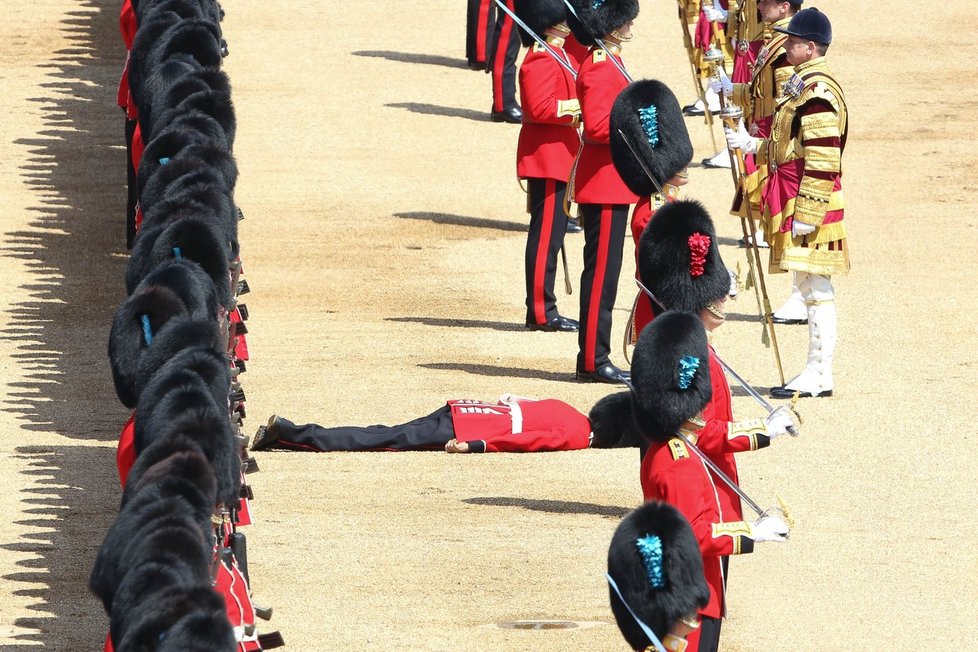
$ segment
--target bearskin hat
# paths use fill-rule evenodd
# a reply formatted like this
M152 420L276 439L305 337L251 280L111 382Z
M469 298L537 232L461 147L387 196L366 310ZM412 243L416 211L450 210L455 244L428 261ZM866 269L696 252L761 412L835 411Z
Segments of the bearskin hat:
M117 308L110 331L108 351L114 383L119 400L128 407L135 407L138 397L139 365L153 338L170 320L179 317L216 320L218 302L213 283L198 265L188 260L170 262L157 268L140 283L129 298Z
M569 0L577 15L576 20L572 13L568 11L568 23L577 39L585 46L594 46L597 39L602 39L607 34L635 19L639 13L639 0Z
M720 256L714 226L707 211L700 203L690 200L682 200L666 204L655 213L643 233L639 243L638 266L640 279L667 309L697 313L718 299L729 294L731 287L730 275Z
M694 614L708 603L710 593L704 577L702 558L697 541L688 522L676 508L666 503L650 501L627 515L617 528L611 542L608 555L608 573L619 589L627 607L613 588L609 588L611 607L620 630L631 649L642 650L653 644L636 621L635 616L649 627L660 641L667 635L679 619ZM629 606L634 613L634 618L628 611Z
M515 13L537 36L544 38L544 31L549 28L566 20L567 10L563 0L515 0ZM523 29L519 28L520 38L524 46L531 46L534 42L533 37Z
M655 186L642 167L647 168L661 188L669 179L686 168L693 158L693 148L678 100L668 86L658 80L641 80L632 83L619 94L613 105L610 120L610 142L612 161L625 184L638 196L647 196L655 192ZM626 143L619 130L636 150L641 164Z
M135 242L126 275L126 286L130 291L157 266L176 257L197 262L210 277L217 292L218 301L227 307L231 299L229 268L231 249L225 235L220 232L221 225L186 217L171 223L166 223L141 230Z
M667 311L653 320L642 332L635 347L631 368L631 379L633 388L631 408L636 427L644 436L654 441L663 441L671 438L685 421L696 416L712 399L712 386L709 371L709 351L705 329L699 317L687 312Z
M588 415L593 435L591 448L611 448L640 446L640 437L635 429L631 411L631 392L625 391L608 395L599 400L592 408Z

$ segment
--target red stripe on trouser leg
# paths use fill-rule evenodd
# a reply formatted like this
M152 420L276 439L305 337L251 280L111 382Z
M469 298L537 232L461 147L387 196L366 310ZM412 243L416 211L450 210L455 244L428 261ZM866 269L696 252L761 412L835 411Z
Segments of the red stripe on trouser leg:
M489 23L489 16L490 6L494 4L494 0L483 0L480 4L476 33L476 57L478 62L483 63L486 61L488 35L490 30Z
M612 225L611 212L611 206L602 204L600 212L600 228L597 260L591 286L590 301L587 310L587 330L585 338L584 365L585 371L594 371L596 367L595 362L595 350L599 326L601 297L607 265L610 234Z
M503 81L508 45L514 25L512 18L500 10L497 20L503 21L499 38L495 45L492 68L493 88L493 110L502 111L506 108L505 103ZM505 0L507 8L515 13L514 0Z
M554 209L556 182L552 179L545 179L545 194L541 219L541 226L536 249L535 263L533 273L533 311L536 324L544 324L548 319L546 312L546 275L550 242L554 225Z

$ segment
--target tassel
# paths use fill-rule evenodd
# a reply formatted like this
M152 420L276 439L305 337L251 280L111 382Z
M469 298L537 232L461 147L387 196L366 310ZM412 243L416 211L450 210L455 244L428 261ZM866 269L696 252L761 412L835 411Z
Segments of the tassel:
M791 512L791 511L786 503L780 496L776 494L776 499L779 505L782 512L783 517L785 521L788 525L790 529L794 529L795 525L795 521Z
M749 290L753 288L755 284L754 281L753 270L749 268L744 285L744 290Z
M766 322L762 326L762 335L761 339L762 343L766 348L770 348L771 344L770 337Z

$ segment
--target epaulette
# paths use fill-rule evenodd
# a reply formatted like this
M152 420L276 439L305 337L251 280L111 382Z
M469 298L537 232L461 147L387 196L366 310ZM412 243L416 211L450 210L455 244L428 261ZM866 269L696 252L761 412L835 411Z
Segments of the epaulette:
M810 97L824 99L834 105L837 99L834 95L830 86L825 82L820 80L810 87L808 94Z
M689 452L684 442L678 438L673 438L669 440L669 448L674 460L689 458L690 456Z
M607 54L605 50L598 48L593 51L592 58L592 63L599 63L605 61L607 58Z

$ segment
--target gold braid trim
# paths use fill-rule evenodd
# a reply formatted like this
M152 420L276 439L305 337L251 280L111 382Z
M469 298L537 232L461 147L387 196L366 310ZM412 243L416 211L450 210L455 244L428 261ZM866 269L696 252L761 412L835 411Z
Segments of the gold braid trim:
M732 422L728 424L728 440L732 440L739 437L748 437L750 442L750 450L757 450L758 446L758 435L767 435L766 425L763 419L752 419L738 422Z

